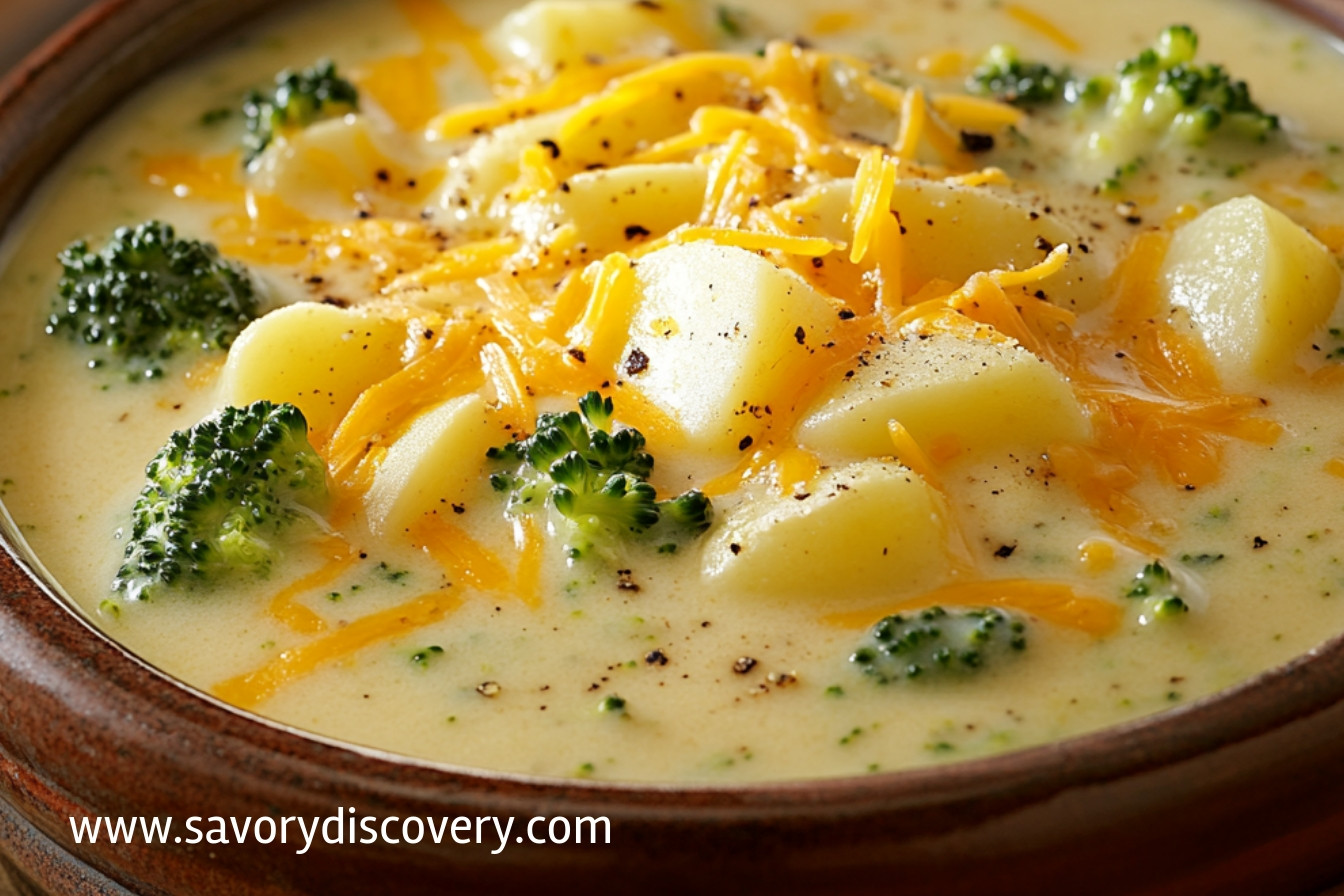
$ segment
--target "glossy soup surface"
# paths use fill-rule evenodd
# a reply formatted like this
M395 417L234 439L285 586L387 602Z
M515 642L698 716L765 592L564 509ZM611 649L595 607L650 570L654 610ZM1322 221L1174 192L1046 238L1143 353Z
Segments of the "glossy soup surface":
M843 382L801 380L794 417L738 452L695 451L642 417L660 496L699 486L714 493L715 526L668 555L641 544L608 560L567 561L564 530L545 515L517 524L481 475L455 493L454 533L490 556L476 566L426 550L395 525L373 534L364 505L333 525L360 556L331 571L328 539L295 542L265 580L242 578L218 589L187 586L132 603L111 592L145 465L167 438L231 400L219 364L206 359L140 384L86 366L83 348L44 335L64 245L155 217L219 246L263 281L271 308L299 301L401 309L408 361L429 349L416 338L463 307L491 307L515 279L544 301L529 321L553 312L553 286L580 273L591 257L507 259L449 284L397 293L399 278L461 245L525 231L528 222L463 207L480 183L462 175L475 135L426 138L441 111L491 98L486 64L503 98L522 89L496 33L505 5L477 0L331 0L267 18L197 61L174 69L109 114L51 174L4 243L0 285L0 492L21 533L73 603L111 637L178 679L297 729L435 761L519 773L635 780L719 782L861 774L974 757L1046 742L1184 705L1286 661L1344 630L1342 377L1333 375L1339 313L1312 331L1283 371L1217 386L1212 395L1250 396L1230 413L1243 428L1201 419L1179 387L1174 420L1141 415L1113 470L1131 514L1087 492L1087 478L1050 451L988 436L984 445L883 449L933 483L947 508L942 545L878 587L846 575L852 557L830 547L790 561L783 586L756 588L710 570L732 520L770 502L832 499L846 480L827 478L874 452L811 450L796 430ZM1078 149L1080 125L1067 114L1029 113L986 154L941 156L927 141L908 152L901 183L1003 169L996 190L1029 211L1060 217L1085 246L1043 290L1078 319L1045 324L1055 362L1073 345L1072 389L1083 367L1129 384L1123 341L1164 326L1207 368L1207 350L1152 283L1168 235L1223 199L1254 194L1314 234L1334 257L1344 247L1342 60L1328 38L1264 5L1196 0L1111 3L735 0L727 26L713 4L644 10L655 29L612 51L615 58L717 48L749 58L769 40L806 37L810 53L844 53L873 63L890 89L961 95L966 74L994 42L1086 74L1109 72L1177 20L1196 28L1202 59L1223 62L1283 124L1284 134L1251 151L1150 154L1114 193L1094 189L1115 167ZM849 660L872 622L941 588L1008 580L1001 606L1027 620L1026 648L958 680L877 682ZM203 125L202 115L323 56L361 88L361 116L321 126L354 128L370 145L353 151L290 134L291 157L249 175L238 158L239 116ZM521 368L529 410L567 410L588 386L608 382L619 420L633 422L629 366L590 373L563 359L574 329L546 327L554 357L505 351ZM874 278L832 276L848 245L814 266L809 257L769 252L797 280L886 327L915 292L875 304ZM1151 561L1170 569L1189 612L1156 621L1128 591ZM794 171L804 188L851 176L872 140L829 158L835 170ZM900 141L900 110L844 112L889 149ZM1081 270L1095 287L1096 308L1053 286ZM727 136L675 156L714 170ZM970 248L993 236L952 221L948 245ZM288 585L326 567L330 574L295 592L281 613L274 598ZM490 375L471 386L491 408L503 401ZM543 197L575 175L561 154ZM1157 297L1148 313L1123 321L1138 292ZM595 251L640 255L639 241ZM657 142L634 134L628 157ZM1134 260L1144 238L1156 264ZM768 169L762 142L746 151Z

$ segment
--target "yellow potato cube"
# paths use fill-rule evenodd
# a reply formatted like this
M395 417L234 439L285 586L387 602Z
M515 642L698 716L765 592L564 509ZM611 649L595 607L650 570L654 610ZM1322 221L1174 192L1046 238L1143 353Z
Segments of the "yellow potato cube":
M1338 299L1341 275L1335 259L1321 242L1281 213L1254 196L1235 198L1205 211L1174 234L1161 276L1169 302L1186 311L1214 356L1218 370L1228 385L1247 388L1259 380L1272 379L1288 369L1313 332L1325 323Z
M831 393L799 427L800 442L830 457L887 456L894 452L887 421L898 420L924 450L936 456L1018 449L1037 455L1053 442L1078 442L1089 438L1089 424L1064 375L1012 340L964 339L946 333L923 338L911 337L890 342L855 368L855 375Z
M944 583L948 574L947 526L942 498L911 470L891 461L865 461L823 474L810 487L808 497L799 501L792 494L748 501L727 516L712 534L703 558L702 575L721 593L755 595L784 600L811 598L825 603L825 610L859 609L874 602L926 591Z
M250 324L231 347L219 384L224 402L240 406L259 400L293 403L303 411L313 432L329 435L363 390L399 370L407 334L407 322L328 305L305 302L276 309Z
M1075 249L1065 269L1039 284L1054 304L1082 311L1100 303L1105 276L1099 253L1078 251L1079 244L1088 241L1080 228L1057 213L1036 209L1029 200L998 188L962 186L934 180L897 180L891 203L904 229L902 283L906 295L913 294L931 280L940 279L959 285L973 274L994 269L1024 269L1041 262L1052 247L1065 242ZM807 232L844 242L852 240L853 224L849 217L854 182L842 180L827 184L799 200L802 223Z
M590 57L608 60L637 56L656 57L665 55L678 45L674 37L684 19L678 3L641 4L618 0L536 0L506 16L490 39L503 53L535 71L552 72L567 67L584 65ZM698 49L694 46L679 46L681 50Z
M419 416L401 437L392 444L379 467L365 499L365 508L370 529L377 536L409 528L421 515L437 510L446 512L454 503L460 506L488 492L484 470L487 449L509 441L509 435L498 418L488 412L481 395L473 393L443 403Z
M595 254L628 249L647 239L656 238L683 224L696 222L701 212L706 185L707 168L689 163L631 165L580 173L567 180L568 189L536 202L523 203L514 213L515 229L533 241L540 242L557 227L572 221L578 229L577 240Z
M634 312L623 366L629 381L685 431L689 448L709 454L734 454L760 439L774 411L788 409L795 398L800 382L816 364L818 354L832 351L824 346L838 316L830 302L799 277L746 250L703 242L669 247L649 254L635 268L641 297Z

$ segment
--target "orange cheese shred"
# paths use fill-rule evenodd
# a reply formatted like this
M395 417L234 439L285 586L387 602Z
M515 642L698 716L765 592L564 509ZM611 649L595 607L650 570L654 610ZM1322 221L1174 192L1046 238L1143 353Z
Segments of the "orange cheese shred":
M359 560L359 552L341 537L327 538L321 547L327 559L320 568L288 585L275 594L268 604L268 611L271 616L295 631L304 634L313 634L326 630L326 622L315 612L297 601L299 597L334 580Z
M212 693L226 702L245 709L252 709L263 703L283 687L316 671L324 665L351 655L371 645L403 635L437 622L459 607L462 600L444 590L424 595L404 604L358 619L307 644L284 650L273 660L255 671L224 681L212 688Z
M411 540L420 546L448 572L458 577L462 582L480 590L498 594L510 594L511 576L496 556L469 536L459 527L436 516L428 516L411 526L409 533Z
M1004 7L1005 13L1012 19L1036 32L1054 43L1066 52L1075 53L1081 48L1079 42L1050 20L1036 12L1019 4L1011 3Z

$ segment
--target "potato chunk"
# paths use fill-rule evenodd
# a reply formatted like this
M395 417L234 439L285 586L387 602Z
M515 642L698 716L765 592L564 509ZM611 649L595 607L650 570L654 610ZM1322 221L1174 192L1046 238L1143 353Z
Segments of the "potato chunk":
M914 179L897 181L891 205L903 226L903 291L909 296L935 278L960 284L975 273L996 269L1024 269L1041 262L1052 246L1066 242L1075 247L1087 241L1080 227L1054 211L1034 208L1030 197L1021 197L1005 190ZM1064 270L1040 283L1052 303L1083 311L1100 303L1104 278L1101 252L1074 252ZM853 223L849 218L853 181L840 180L824 185L799 201L802 223L807 232L844 242L852 240Z
M922 339L912 337L891 342L855 368L855 375L838 388L799 427L800 442L815 450L844 457L890 455L893 449L887 421L898 420L924 450L936 455L1020 448L1034 454L1042 452L1051 442L1085 440L1090 426L1066 379L1057 370L1011 340L964 339L946 333Z
M491 36L492 42L510 56L534 71L551 72L567 67L582 66L590 57L610 60L636 56L659 57L678 45L674 38L683 15L676 3L643 4L617 0L536 0L507 16ZM694 46L680 46L682 50L698 49Z
M829 301L795 274L781 269L750 251L705 242L674 246L652 252L635 269L642 296L633 315L630 339L622 355L629 381L676 422L687 434L687 447L710 454L736 453L748 437L759 440L773 410L788 408L799 388L799 381L816 361L838 316Z
M826 473L812 484L809 496L801 501L791 495L750 500L726 517L707 543L702 569L704 577L725 593L742 593L782 599L814 598L828 609L843 610L871 602L932 589L947 577L947 530L942 498L911 470L890 461L865 461Z
M1336 302L1340 288L1340 270L1327 248L1286 216L1254 196L1231 199L1202 213L1175 233L1160 277L1171 305L1186 310L1214 356L1219 373L1229 385L1251 385L1257 380L1272 379L1288 368L1313 331L1324 324Z
M474 393L445 402L421 415L388 450L364 499L370 530L380 536L408 527L424 514L436 510L447 510L452 504L462 505L483 492L485 455L490 447L507 442L510 437L501 422L488 412L481 396Z
M449 173L435 201L443 211L459 222L472 216L503 217L513 205L506 201L496 201L504 190L520 176L520 156L524 149L544 139L554 139L563 123L573 113L570 108L522 119L499 127L476 140L464 154L449 161Z
M567 191L557 193L540 201L521 204L514 214L515 229L533 241L540 242L557 227L572 221L578 229L577 240L595 253L627 249L643 240L662 236L678 226L697 221L701 212L706 185L707 168L687 163L630 165L581 173L569 178Z
M364 389L399 370L407 334L406 322L322 304L305 302L277 309L250 324L231 347L221 379L222 399L229 404L244 405L260 399L293 403L303 411L313 432L329 434Z

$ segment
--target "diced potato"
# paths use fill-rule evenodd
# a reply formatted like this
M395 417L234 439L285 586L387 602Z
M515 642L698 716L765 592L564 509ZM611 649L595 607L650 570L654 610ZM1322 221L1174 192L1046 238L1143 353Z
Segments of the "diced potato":
M643 357L638 370L626 362L627 379L686 432L688 448L710 454L736 453L761 437L773 411L788 409L818 358L838 317L830 302L799 277L746 250L703 242L668 247L649 254L635 268L641 297L633 315L630 339L621 357Z
M573 114L572 108L526 118L498 127L476 141L465 154L450 161L449 175L440 191L438 203L446 213L459 217L466 215L501 215L510 209L510 202L495 203L502 192L519 177L521 155L524 149L545 139L554 139L566 119Z
M330 433L363 390L399 370L407 334L406 322L322 304L300 303L275 310L250 324L231 347L221 379L222 398L229 404L242 405L258 400L293 403L303 411L313 432Z
M1228 385L1251 385L1257 380L1271 379L1288 368L1311 335L1329 317L1340 292L1340 271L1329 250L1295 222L1254 196L1231 199L1202 213L1175 233L1160 277L1171 305L1186 310L1214 356L1218 370Z
M887 421L898 420L925 451L936 456L1019 448L1036 455L1053 442L1075 442L1087 439L1090 427L1066 379L1056 369L1013 341L967 340L946 333L922 339L912 337L890 342L855 369L855 375L838 388L799 427L800 442L814 450L841 457L892 455L893 447Z
M1052 303L1082 311L1100 303L1104 277L1098 253L1078 251L1080 243L1091 244L1078 227L1056 214L1034 208L1026 199L998 189L950 184L934 180L897 180L891 203L903 226L903 290L909 296L933 279L942 279L959 285L976 272L998 269L1024 269L1042 261L1052 246L1068 242L1075 250L1064 270L1040 283ZM801 201L803 225L807 232L845 242L852 240L853 224L849 217L853 180L838 180L820 187Z
M620 0L536 0L506 16L491 37L492 42L510 56L534 71L549 72L581 64L593 57L610 60L634 56L657 57L665 55L678 44L675 37L684 18L678 3L641 4ZM698 49L694 46L679 46L681 50Z
M339 118L317 122L305 128L281 135L265 150L249 180L249 186L257 193L276 197L289 207L318 218L331 219L348 218L373 196L360 194L375 183L377 170L397 167L397 160L387 152L365 116L352 114ZM390 201L384 196L378 196L382 204Z
M555 227L567 222L574 222L578 228L578 241L596 253L625 249L643 240L662 236L679 225L696 222L702 209L707 177L707 168L687 163L632 165L581 173L568 180L569 189L536 203L524 203L514 212L515 228L529 238L539 242Z
M436 510L445 511L454 504L461 506L482 493L486 452L490 447L507 442L510 437L500 420L488 412L481 395L473 393L446 402L419 416L406 431L388 450L366 495L365 507L371 532L379 536L409 527L422 515Z
M758 595L774 599L815 598L831 610L855 609L874 601L930 590L945 582L948 566L947 530L942 498L912 471L891 461L866 461L824 474L812 484L809 496L801 501L791 495L748 501L724 519L707 544L702 567L704 577L723 593Z

